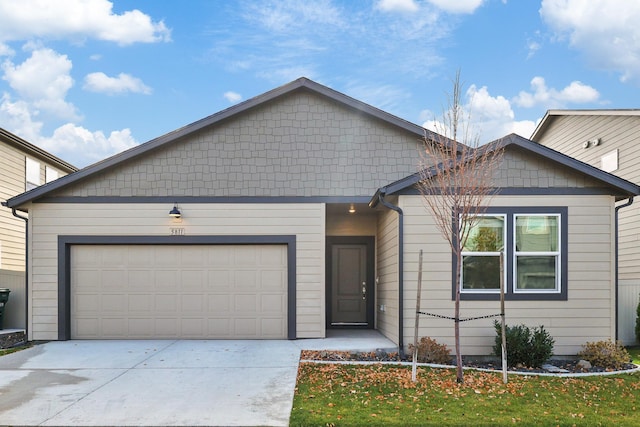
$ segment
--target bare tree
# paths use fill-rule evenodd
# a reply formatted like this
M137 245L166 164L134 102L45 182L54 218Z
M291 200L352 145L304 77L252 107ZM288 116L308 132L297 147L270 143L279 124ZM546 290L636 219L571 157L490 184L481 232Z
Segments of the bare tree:
M460 305L462 253L473 227L477 225L489 202L496 190L493 184L494 176L501 162L503 151L499 145L479 146L479 137L471 131L469 116L465 116L461 101L462 89L459 70L453 81L453 93L449 95L448 104L443 113L441 122L436 122L436 132L443 136L434 138L432 134L424 139L424 149L421 154L421 180L418 184L426 206L433 215L437 227L450 246L457 261L457 269L455 276L454 330L457 373L457 382L463 382L462 356L460 349Z

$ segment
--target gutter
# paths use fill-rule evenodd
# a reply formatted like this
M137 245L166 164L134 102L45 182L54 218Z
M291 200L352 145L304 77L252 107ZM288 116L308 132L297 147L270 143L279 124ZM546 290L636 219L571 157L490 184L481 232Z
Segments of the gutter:
M25 223L25 336L28 342L29 338L29 311L28 306L29 298L28 294L29 288L29 281L28 277L29 269L28 252L29 248L28 237L28 218L17 213L15 208L11 208L13 216L17 218L22 219ZM6 201L1 203L3 206L7 207Z
M398 315L399 329L398 344L400 357L404 357L404 333L403 329L404 317L403 313L404 307L404 288L403 284L404 258L404 236L403 227L404 223L403 218L403 210L397 206L392 204L384 199L384 192L378 190L377 194L379 202L384 206L398 213L399 224L398 225L398 244L399 248L398 255L398 294L399 298L398 307Z
M631 196L626 203L615 207L615 276L614 280L615 286L615 340L618 341L619 329L619 213L620 209L631 206L635 198Z

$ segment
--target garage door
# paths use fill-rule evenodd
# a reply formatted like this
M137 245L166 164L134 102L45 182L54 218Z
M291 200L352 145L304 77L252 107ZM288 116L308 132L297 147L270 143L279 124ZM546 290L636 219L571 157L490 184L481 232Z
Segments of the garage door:
M287 249L285 245L77 245L71 247L71 339L154 339L158 338L229 339L278 339L287 338Z

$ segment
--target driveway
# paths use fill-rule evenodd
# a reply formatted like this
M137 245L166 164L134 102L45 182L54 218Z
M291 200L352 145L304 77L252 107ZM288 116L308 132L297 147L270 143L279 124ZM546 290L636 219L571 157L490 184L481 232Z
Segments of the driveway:
M254 425L287 426L290 415L300 351L298 341L180 341L81 341L49 342L0 358L0 425Z

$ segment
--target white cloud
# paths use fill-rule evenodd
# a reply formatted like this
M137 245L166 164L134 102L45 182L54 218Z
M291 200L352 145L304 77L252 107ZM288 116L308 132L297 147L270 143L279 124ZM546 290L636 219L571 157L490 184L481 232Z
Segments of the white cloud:
M7 45L3 43L0 42L0 56L12 56L15 54L14 50Z
M569 104L591 103L598 101L600 95L598 91L592 87L581 82L577 81L572 82L560 91L552 88L548 88L544 78L538 76L531 79L531 92L522 91L512 100L516 105L526 108L531 108L535 106L543 106L546 108L562 108Z
M327 26L332 27L345 25L340 10L333 5L330 0L322 0L306 2L302 2L297 0L283 0L276 2L270 2L264 3L256 2L252 3L245 15L247 19L258 22L269 30L279 32L297 32L301 27L306 32L315 29L322 31L326 30Z
M535 123L529 120L517 121L509 100L502 96L491 96L486 86L479 88L472 84L466 92L459 125L459 132L457 136L460 141L471 144L475 143L476 137L481 145L512 133L529 138L535 128ZM452 137L452 133L442 115L438 117L425 110L420 116L425 120L423 127Z
M383 11L390 12L418 12L419 8L418 4L413 0L381 0L376 4L376 8L377 8Z
M593 68L604 70L612 70L620 73L620 81L632 81L640 82L640 36L640 2L625 0L543 0L540 10L540 14L542 18L556 34L561 41L568 38L570 46L584 53Z
M137 78L125 73L121 73L116 77L110 77L101 72L95 72L87 75L84 82L83 89L93 92L105 93L110 95L126 93L128 92L145 94L147 95L152 93L152 89L144 84L141 79Z
M8 41L29 39L34 37L53 38L91 38L115 42L121 45L127 45L138 42L148 43L162 41L170 41L171 31L165 25L163 21L155 22L147 15L138 10L127 11L121 14L113 14L113 3L106 0L70 0L60 1L38 0L28 0L12 1L0 1L0 40Z
M236 103L242 100L242 95L238 93L232 91L228 91L223 94L225 99L231 103Z
M43 123L35 118L39 115L31 111L30 106L27 102L20 100L14 102L8 94L4 94L0 99L0 121L6 129L61 158L77 166L82 167L137 145L137 141L132 137L129 129L125 129L111 132L108 137L101 131L92 132L83 127L70 123L65 124L57 128L50 137L42 136Z
M70 74L72 63L66 55L62 55L48 48L42 48L32 52L30 57L21 64L16 65L7 59L2 65L3 78L16 93L35 108L43 110L57 117L72 121L79 120L76 109L72 104L65 101L68 90L73 86L74 82Z
M30 110L29 104L23 100L19 100L14 102L9 94L4 93L0 99L0 123L2 123L2 127L14 133L31 142L38 138L43 125L43 123L35 120L34 116L37 116L37 112L33 114Z
M83 127L68 123L56 129L51 137L41 137L34 142L44 149L53 153L77 166L86 166L87 164L95 162L138 145L128 128L118 131L112 131L108 137L101 131L92 132Z
M481 6L484 0L427 0L432 4L440 9L445 11L449 13L458 14L471 14L475 12L475 10Z

